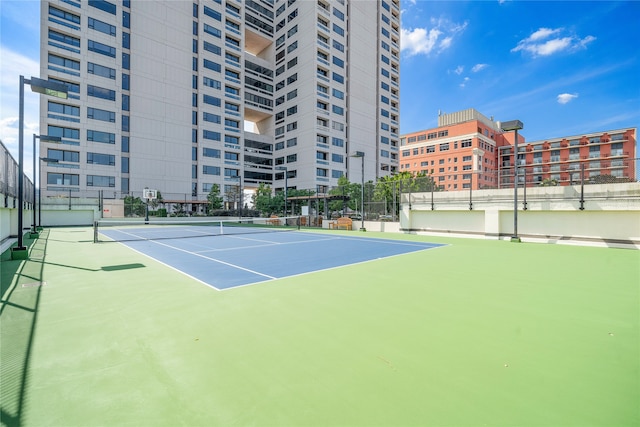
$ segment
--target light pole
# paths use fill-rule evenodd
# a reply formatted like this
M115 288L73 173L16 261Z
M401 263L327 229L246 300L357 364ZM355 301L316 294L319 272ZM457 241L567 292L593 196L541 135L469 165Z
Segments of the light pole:
M52 136L46 135L39 135L33 134L33 163L34 183L33 206L33 216L32 233L36 233L36 208L35 210L36 203L35 192L37 180L36 177L36 139L40 139L41 142L52 142L61 143L61 137ZM41 180L40 168L38 166L38 176ZM39 196L39 203L41 199Z
M517 195L518 187L518 130L523 129L523 123L518 120L510 120L512 121L502 122L501 127L502 131L506 132L511 131L515 131L514 154L514 220L513 235L511 238L511 242L520 242L521 240L518 235L517 223L518 213L517 201L518 197Z
M18 239L17 246L12 249L12 259L27 259L27 251L23 244L23 209L24 197L23 193L24 181L24 129L24 85L29 84L33 92L44 94L66 99L67 97L67 86L63 84L32 77L28 81L24 76L20 75L19 82L19 138L18 203Z
M53 163L58 163L59 161L58 159L50 158L46 157L44 158L40 158L39 166L38 171L38 175L41 180L41 166L42 162ZM41 221L41 185L38 194L38 226L42 228Z
M283 170L284 172L285 183L284 192L284 215L282 216L286 217L287 215L287 202L288 192L287 194L288 188L288 182L287 180L288 176L288 171L286 166L276 166L276 170Z
M357 151L349 156L351 157L361 158L362 170L362 178L361 185L362 183L361 192L361 226L360 231L366 231L364 224L364 181L365 183L364 176L364 161L365 153L361 151Z

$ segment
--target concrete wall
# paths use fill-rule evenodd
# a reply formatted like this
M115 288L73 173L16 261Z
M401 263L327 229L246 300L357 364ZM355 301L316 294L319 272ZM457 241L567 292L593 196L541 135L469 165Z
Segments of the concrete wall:
M521 188L518 193L517 234L523 239L539 240L551 242L566 241L640 247L640 182L609 185L585 185L583 204L580 200L580 186L558 187L543 187L527 189L527 209L523 210L524 194ZM441 234L493 238L508 238L514 234L513 189L500 190L479 190L472 193L464 192L433 193L433 211L431 203L431 193L411 194L411 205L407 194L403 195L400 228L402 232Z
M3 207L0 207L0 242L10 237L18 237L18 208L13 206L17 206L17 200L12 197L8 197L7 202L7 208ZM33 221L33 212L30 207L23 208L23 229L26 231L30 229ZM0 195L0 196L4 202L4 195Z

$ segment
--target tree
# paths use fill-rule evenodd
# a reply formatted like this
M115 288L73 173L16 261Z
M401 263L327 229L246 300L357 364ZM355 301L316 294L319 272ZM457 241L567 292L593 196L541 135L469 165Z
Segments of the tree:
M545 178L545 179L541 181L539 185L544 187L553 186L557 186L558 184L558 180L549 178Z
M346 176L341 176L338 180L338 186L330 190L328 194L335 196L342 196L342 200L334 200L329 203L329 211L342 211L346 207L353 210L355 207L355 201L351 200L354 193L360 191L360 185L350 183Z
M146 205L140 197L126 196L124 199L125 217L138 216L145 216L146 210Z
M240 196L241 195L240 190L241 190L239 185L225 185L225 195L229 210L237 209L239 211L241 208L240 203L239 205L241 199Z
M221 209L223 206L223 199L220 195L220 188L218 184L213 184L207 196L208 204L207 206L209 211L210 212L214 210Z
M172 216L177 216L179 217L186 216L185 209L185 204L183 203L177 203L172 206L173 212Z
M393 212L396 216L399 212L400 204L400 197L401 193L435 191L439 191L432 178L428 176L423 172L420 172L414 176L409 171L404 171L392 176L387 176L380 178L376 184L373 195L373 201L382 202L386 203L386 212Z
M150 201L149 204L150 208L151 208L154 210L156 210L159 206L160 205L164 203L163 200L163 198L160 191L157 191L156 194L156 198Z
M272 191L270 186L260 183L258 188L253 195L253 200L254 208L261 213L265 217L283 212L284 208L284 199L283 192L280 192L274 196L272 196Z

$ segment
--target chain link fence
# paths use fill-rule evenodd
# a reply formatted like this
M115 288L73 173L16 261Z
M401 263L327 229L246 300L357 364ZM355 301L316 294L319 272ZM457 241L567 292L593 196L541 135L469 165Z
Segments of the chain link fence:
M453 198L433 197L439 193L468 194L469 208L472 209L474 198L482 197L483 203L499 204L510 198L509 193L501 190L514 189L514 184L517 180L519 190L526 203L527 189L550 187L572 187L574 191L556 192L556 201L569 201L575 199L575 193L579 194L581 204L590 197L602 198L604 193L608 199L640 198L640 192L615 192L615 184L637 183L640 177L639 172L640 159L630 159L586 161L580 164L564 165L545 165L539 164L518 166L517 177L513 168L494 172L452 171L429 176L418 177L411 181L402 182L400 191L403 195L402 201L410 204L414 201L431 202L431 209L435 209L438 203L447 203ZM602 192L584 191L585 187L589 190L592 185L604 185ZM538 192L530 191L529 196L532 201Z
M515 175L513 169L506 168L498 172L476 172L469 170L449 170L431 175L414 177L407 173L382 178L375 182L369 181L364 184L364 190L360 183L351 183L319 191L315 189L298 190L288 189L286 203L283 192L268 195L268 202L263 203L257 194L252 197L246 194L231 191L213 198L204 194L196 196L184 193L158 193L156 199L147 202L142 191L125 193L106 189L84 190L62 187L56 191L49 186L40 199L43 206L65 207L70 210L89 207L111 217L178 216L237 216L306 215L314 217L334 218L344 216L371 221L397 221L402 203L410 203L418 198L422 200L431 199L432 210L442 197L434 197L434 193L468 192L470 208L475 194L484 197L484 202L502 203L507 196L498 196L505 192L489 191L513 188ZM640 159L589 159L577 165L549 164L518 165L518 187L524 190L535 187L572 186L579 188L593 184L612 185L620 183L638 182ZM4 207L17 208L18 184L18 165L4 145L0 145L0 190L4 200ZM31 206L34 194L34 184L25 176L23 195L26 207ZM611 197L632 197L627 193L618 193L611 191Z
M19 167L18 163L11 154L4 144L0 140L0 193L2 197L3 208L17 208L19 196ZM23 173L23 199L24 207L31 207L33 203L35 191L33 182Z

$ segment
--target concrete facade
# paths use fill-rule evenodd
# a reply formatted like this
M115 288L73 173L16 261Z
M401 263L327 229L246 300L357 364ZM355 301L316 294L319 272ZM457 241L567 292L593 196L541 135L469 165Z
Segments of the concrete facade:
M539 187L527 189L526 200L522 190L519 191L518 216L518 235L524 240L550 242L564 242L640 248L640 182L585 186L582 198L580 186ZM513 191L508 189L473 191L472 197L466 192L433 192L433 210L431 193L412 193L410 202L408 193L403 195L400 219L401 232L501 239L510 237L514 234Z
M347 174L353 182L361 179L360 160L348 157L357 150L365 152L365 179L370 180L396 172L398 163L400 16L399 0L375 2L348 1L200 1L96 1L50 0L41 2L41 77L66 83L71 93L68 100L41 99L40 133L62 137L62 144L40 142L40 157L56 158L59 162L43 164L41 187L45 196L68 191L140 195L145 187L159 190L168 199L180 199L186 193L192 201L203 201L214 183L225 193L256 188L261 183L283 190L285 169L289 188L325 190L336 185L339 177Z

